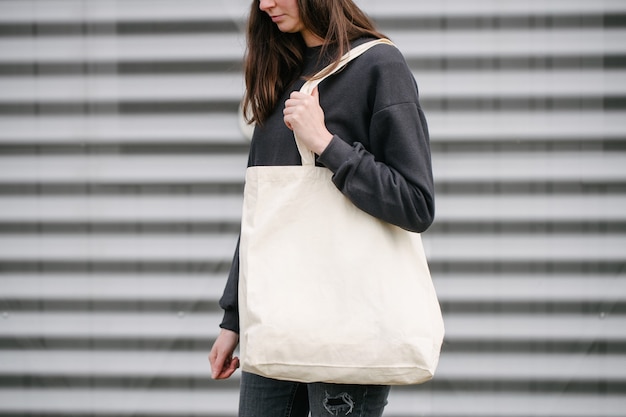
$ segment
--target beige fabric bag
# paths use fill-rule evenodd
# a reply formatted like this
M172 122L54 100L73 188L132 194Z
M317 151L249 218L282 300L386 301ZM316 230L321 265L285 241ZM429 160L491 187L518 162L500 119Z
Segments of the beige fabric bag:
M315 166L313 154L298 143L303 166L260 166L248 168L246 174L240 250L239 306L241 331L240 345L243 370L268 377L294 381L393 385L421 383L431 379L437 366L444 331L441 313L430 275L420 236L374 218L354 206L331 182L331 170ZM343 65L377 43L390 41L383 40L365 44L350 51ZM319 80L305 83L301 91L310 93Z

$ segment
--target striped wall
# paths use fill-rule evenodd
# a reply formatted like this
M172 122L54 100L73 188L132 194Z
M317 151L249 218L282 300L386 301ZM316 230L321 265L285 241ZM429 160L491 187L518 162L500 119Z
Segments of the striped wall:
M217 306L237 238L247 145L237 127L236 110L242 91L243 30L247 0L0 0L0 417L236 416L238 375L222 383L210 380L207 357L221 314ZM437 378L423 386L394 388L386 415L392 417L427 416L450 417L601 417L626 416L626 2L621 0L431 1L418 0L360 0L360 4L403 51L416 76L430 125L437 190L437 223L423 236L446 319L447 337Z

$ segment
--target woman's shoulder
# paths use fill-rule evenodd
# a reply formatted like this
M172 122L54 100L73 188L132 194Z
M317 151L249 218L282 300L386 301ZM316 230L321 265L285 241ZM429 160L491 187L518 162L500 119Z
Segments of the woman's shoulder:
M411 84L414 82L412 73L401 51L394 45L390 45L385 43L381 43L373 46L355 60L354 67L354 73L358 74L369 84L387 83L392 82L396 84ZM366 39L358 44L360 44L373 39Z
M402 54L398 48L391 39L386 38L385 41L378 44L369 49L365 54L371 55L375 55L383 57L386 56L392 58L403 58ZM357 39L351 43L351 48L354 48L360 45L370 42L379 40L375 38L366 37Z
M396 46L385 43L381 43L373 46L362 55L357 61L360 61L363 65L386 68L397 66L399 65L403 67L407 66L406 60L401 52ZM351 45L354 47L376 39L370 38L360 38Z
M395 103L413 101L417 100L417 86L412 72L402 53L396 46L383 43L373 46L355 61L354 74L358 74L362 85L367 85L369 91L375 91L379 107L387 107Z

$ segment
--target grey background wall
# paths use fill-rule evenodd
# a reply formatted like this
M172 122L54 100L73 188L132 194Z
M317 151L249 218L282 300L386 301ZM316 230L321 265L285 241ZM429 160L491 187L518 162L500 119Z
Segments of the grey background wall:
M243 29L247 0L0 0L0 416L236 416L238 376L221 384L210 380L207 357L221 314L217 306L237 236L247 145L237 127L236 110L242 91ZM438 199L436 224L423 236L447 324L447 338L436 380L421 386L394 389L386 415L459 417L508 416L626 416L626 100L626 2L618 0L469 1L361 0L360 4L403 51L415 73L430 124Z

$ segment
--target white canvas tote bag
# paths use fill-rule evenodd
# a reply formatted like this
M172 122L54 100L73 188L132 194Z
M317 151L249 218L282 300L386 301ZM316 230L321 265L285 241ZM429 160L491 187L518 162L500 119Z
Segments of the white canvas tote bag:
M444 331L440 308L430 275L420 236L375 218L355 207L333 184L331 171L323 167L315 167L314 154L298 143L303 166L257 166L248 168L246 173L240 249L239 307L241 328L240 349L243 370L271 378L295 381L393 385L422 383L432 378L438 362ZM344 58L343 65L377 43L390 41L378 40L354 48ZM305 83L301 91L310 93L320 80Z

